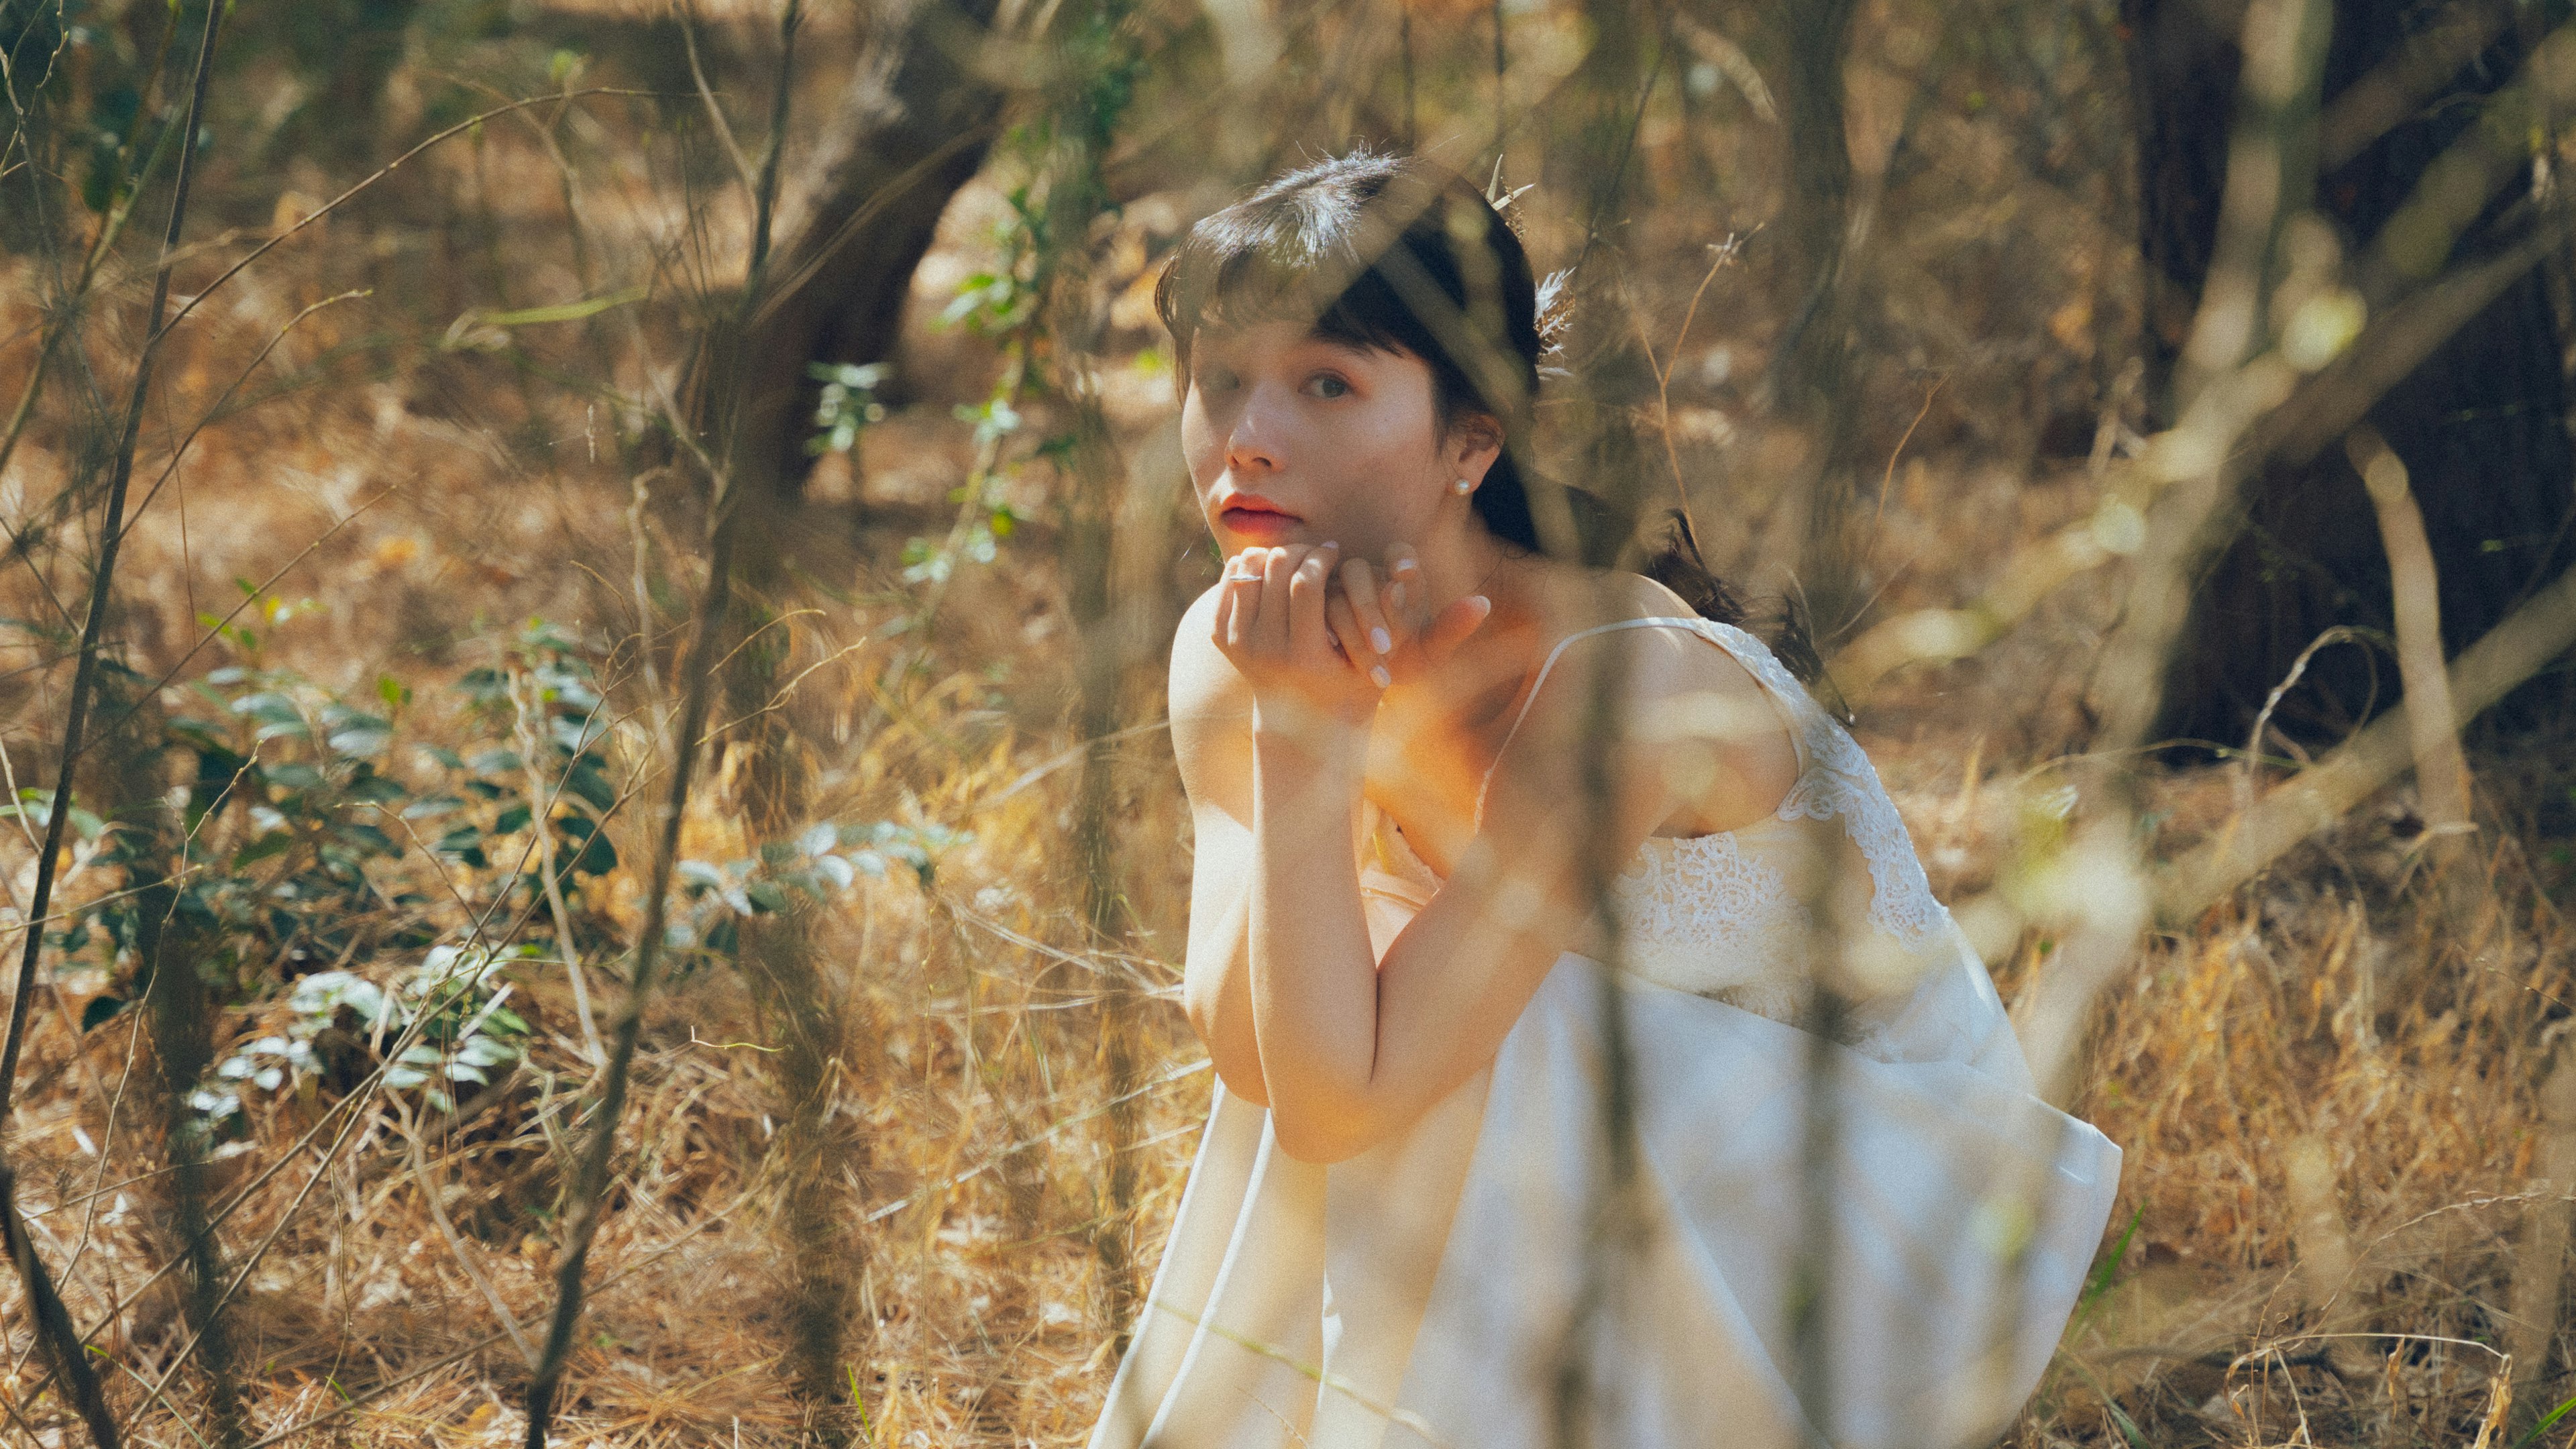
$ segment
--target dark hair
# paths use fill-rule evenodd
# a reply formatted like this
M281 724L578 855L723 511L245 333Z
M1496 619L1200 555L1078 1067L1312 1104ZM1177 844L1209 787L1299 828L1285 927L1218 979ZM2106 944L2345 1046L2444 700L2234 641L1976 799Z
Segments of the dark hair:
M1487 530L1512 547L1548 554L1521 467L1544 347L1536 274L1516 233L1487 197L1464 179L1420 158L1363 151L1290 171L1192 226L1158 278L1155 305L1174 342L1178 374L1185 388L1193 344L1202 328L1233 329L1279 319L1311 317L1315 336L1360 347L1408 353L1423 360L1433 376L1435 410L1445 428L1474 413L1494 419L1502 428L1504 448L1471 499ZM1643 572L1670 588L1703 617L1741 626L1749 614L1740 597L1707 569L1686 516L1675 510ZM1581 554L1598 557L1612 522L1608 508L1582 489L1562 488ZM1801 679L1817 676L1815 655L1794 615L1774 632L1773 648Z

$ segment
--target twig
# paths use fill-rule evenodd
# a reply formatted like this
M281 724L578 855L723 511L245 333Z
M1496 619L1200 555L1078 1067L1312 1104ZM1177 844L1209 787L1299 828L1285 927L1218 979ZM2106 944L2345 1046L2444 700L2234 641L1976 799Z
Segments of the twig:
M730 612L736 542L746 510L730 486L730 466L715 476L715 517L709 553L709 574L685 668L685 696L666 802L659 830L631 982L603 1078L599 1109L576 1168L566 1210L567 1231L557 1269L557 1299L550 1327L526 1392L526 1449L545 1449L547 1429L583 1302L585 1264L599 1224L616 1134L628 1091L632 1065L666 932L668 896L696 763L711 707L717 643ZM762 295L777 177L775 130L755 209L755 232L737 329ZM801 0L789 0L782 22L786 43L781 63L776 117L782 130L792 77L793 40L801 15ZM724 439L723 456L731 457L730 439Z
M527 108L597 95L665 99L664 93L623 88L598 87L519 100L486 111L438 131L272 237L232 264L179 308L162 330L174 327L216 290L271 250L329 214L424 151L456 135L478 128L491 119Z
M60 767L27 915L40 921L50 904L63 837L71 812L75 770L99 667L100 646L123 529L123 513L157 345L165 334L172 266L184 226L195 148L182 143L144 341L139 352L99 533L99 553L64 725ZM0 1232L6 1235L10 1257L37 1312L38 1327L99 1449L115 1449L119 1436L85 1352L16 1211L4 1156L0 1156ZM0 1059L0 1129L5 1129L44 937L41 927L27 928ZM224 6L212 5L206 14L182 136L197 136L207 97Z
M1082 1112L1061 1118L1036 1135L1003 1147L975 1166L870 1211L861 1221L870 1225L900 1212L935 1193L944 1192L968 1182L1018 1154L1048 1142L1070 1128L1103 1115L1127 1103L1207 1069L1212 1062L1203 1058L1172 1068L1160 1076Z
M182 146L144 341L138 355L107 499L103 507L99 554L67 709L57 784L28 914L41 919L51 901L56 866L72 800L73 776L97 674L100 643L123 529L122 520L156 347L164 335L173 259L183 230L195 148ZM6 1122L43 933L30 930L26 939L4 1043L0 1045L0 1125ZM192 136L202 114L220 22L220 6L208 11L186 123Z
M2365 424L2348 437L2347 450L2374 504L2390 572L2398 658L2421 805L2427 827L2450 832L2435 847L2442 854L2456 854L2460 832L2471 828L2469 773L2458 740L2444 664L2436 564L2405 466L2376 430Z
M419 1137L406 1126L405 1135L409 1144L409 1171L420 1191L434 1221L457 1262L486 1299L523 1361L533 1368L538 1358L490 1277L476 1264L439 1200L437 1186L428 1180Z
M56 1374L70 1382L74 1404L100 1449L113 1449L119 1442L117 1429L66 1308L35 1252L29 1230L16 1208L14 1170L0 1161L0 1240L27 1289L30 1309L38 1327L36 1337L43 1346Z
M283 324L199 418L173 449L161 473L133 509L124 526L130 532L174 475L189 448L206 427L213 423L229 401L294 329L313 314L340 302L372 296L372 289L353 289L308 305Z
M590 1063L595 1069L605 1062L605 1052L598 1033L580 953L574 939L571 918L562 894L550 818L553 800L535 760L540 741L529 721L530 712L521 696L522 681L513 670L508 686L532 810L531 824L539 854L545 898L557 931L557 955L566 967Z
M1672 435L1669 402L1669 386L1703 295L1720 270L1740 255L1740 238L1731 233L1724 243L1711 244L1712 263L1693 293L1678 328L1672 350L1665 362L1657 365L1640 317L1640 340L1657 381L1659 431L1675 486L1677 503L1687 527L1696 535L1696 523L1691 511L1689 496Z
M453 1365L507 1339L507 1332L498 1329L437 1360L351 1396L329 1411L277 1430L248 1445L244 1449L265 1449L335 1421L404 1386ZM708 1226L723 1221L754 1195L747 1191L722 1207L689 1224L675 1239L601 1282L595 1293L603 1296L618 1289L664 1259L697 1241Z
M675 14L682 36L692 78L716 136L732 166L741 185L748 191L756 189L757 183L754 169L743 152L703 70L697 42L693 4L675 5Z
M2168 924L2188 922L2312 833L2326 827L2413 762L2402 710L2382 715L2294 779L2272 790L2220 837L2193 850L2166 873L2157 893L2157 915ZM2456 725L2467 723L2576 643L2576 569L2559 577L2452 662L2448 675Z

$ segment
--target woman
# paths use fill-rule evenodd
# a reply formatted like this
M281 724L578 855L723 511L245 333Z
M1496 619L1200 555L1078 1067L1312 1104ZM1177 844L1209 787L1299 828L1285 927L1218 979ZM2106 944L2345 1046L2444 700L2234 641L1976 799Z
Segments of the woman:
M1092 1445L1256 1446L1965 1445L2004 1427L2045 1366L2108 1217L2118 1149L2038 1100L1986 973L1939 904L1866 757L1753 635L1681 532L1648 577L1582 566L1540 545L1546 497L1517 468L1543 347L1532 270L1511 229L1476 190L1418 160L1358 154L1296 171L1196 225L1157 294L1182 373L1184 455L1227 571L1180 625L1171 668L1172 735L1196 823L1185 1004L1219 1074L1211 1118L1160 1267Z

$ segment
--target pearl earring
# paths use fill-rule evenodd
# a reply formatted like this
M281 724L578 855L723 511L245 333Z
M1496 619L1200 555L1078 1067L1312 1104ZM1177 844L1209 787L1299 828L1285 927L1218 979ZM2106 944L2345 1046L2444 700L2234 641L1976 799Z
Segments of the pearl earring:
M1472 494L1474 488L1474 481L1466 477L1458 477L1451 485L1452 492L1462 497Z

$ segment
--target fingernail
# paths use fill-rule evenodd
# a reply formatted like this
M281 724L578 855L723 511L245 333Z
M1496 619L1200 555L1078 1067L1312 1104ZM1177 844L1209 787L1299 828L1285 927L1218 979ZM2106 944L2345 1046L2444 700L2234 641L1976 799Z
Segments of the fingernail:
M1388 670L1382 665L1375 665L1370 672L1370 678L1381 690L1391 687L1391 676Z
M1471 597L1475 603L1479 604L1484 612L1489 613L1493 607L1490 598L1479 594Z
M1369 637L1372 647L1377 654L1384 655L1391 652L1392 643L1389 631L1382 627L1374 627L1370 630Z
M1339 546L1337 542L1331 541L1326 541L1320 545L1320 548L1328 550L1338 550Z

